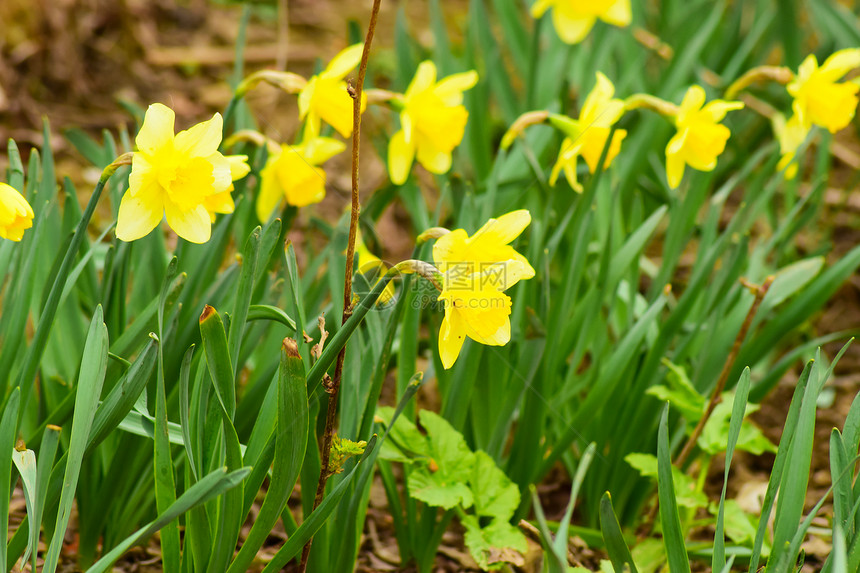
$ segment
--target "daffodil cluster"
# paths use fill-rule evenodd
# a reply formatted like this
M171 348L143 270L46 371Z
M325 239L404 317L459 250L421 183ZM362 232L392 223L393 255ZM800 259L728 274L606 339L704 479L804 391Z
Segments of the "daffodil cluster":
M606 170L620 153L622 142L628 133L625 129L614 128L626 111L642 107L652 109L672 120L678 130L666 146L666 173L669 186L675 188L679 187L686 165L701 171L712 171L730 136L730 130L721 123L727 112L743 108L742 102L715 100L707 103L704 89L696 85L689 87L680 106L646 94L635 94L624 100L614 98L615 87L604 74L598 72L595 86L585 99L579 118L575 119L547 112L530 112L520 117L511 127L502 139L502 148L507 148L530 125L547 121L565 134L555 165L548 180L554 187L562 171L573 190L579 192L583 190L576 173L578 156L583 156L590 172L595 173L605 149L605 158L601 168Z
M830 133L835 133L849 125L855 114L860 98L860 85L856 80L850 81L843 78L851 71L860 68L860 47L836 51L820 65L815 55L811 54L804 59L796 73L786 67L761 66L748 71L728 88L727 93L736 94L754 82L761 80L774 81L785 84L788 95L792 98L791 113L788 118L781 112L768 112L772 126L780 147L781 158L778 167L788 179L795 177L798 170L796 155L798 149L814 127L826 128Z

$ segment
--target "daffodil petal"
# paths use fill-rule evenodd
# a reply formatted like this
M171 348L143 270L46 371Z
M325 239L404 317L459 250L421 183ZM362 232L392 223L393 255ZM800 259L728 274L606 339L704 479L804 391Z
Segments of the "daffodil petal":
M133 196L131 192L127 190L122 199L119 208L115 234L117 238L126 242L137 240L149 234L159 223L163 217L163 205L158 189L150 187L142 190Z
M707 104L702 108L702 112L708 115L713 121L718 122L722 120L729 111L738 110L744 108L744 103L737 101L713 100Z
M186 154L189 157L207 157L217 152L219 146L221 142L223 126L223 121L220 113L215 113L212 119L199 123L188 129L177 134L175 138L175 148L178 153Z
M553 4L555 0L537 0L532 6L530 10L531 16L536 19L541 17Z
M473 236L471 240L473 244L487 243L491 244L506 245L518 237L531 222L530 212L525 209L521 209L504 214L496 219L492 218L483 225Z
M169 200L165 202L165 213L168 224L180 237L190 242L200 244L207 242L211 234L211 219L203 204L189 210L185 210L181 209Z
M404 130L400 130L391 137L389 142L388 153L388 168L391 180L396 185L402 185L408 178L414 158L415 152L415 145L406 142L405 134Z
M681 118L690 113L700 110L706 100L706 95L704 90L701 86L693 85L687 90L680 106L678 117Z
M450 169L452 164L452 157L451 153L437 148L428 143L417 146L416 156L419 163L426 169L432 173L439 174L447 173Z
M308 114L310 109L310 103L313 97L315 90L317 81L317 77L313 75L308 81L304 88L299 92L297 100L300 120L304 120Z
M319 137L313 139L305 145L304 153L303 154L309 162L315 165L319 165L344 151L346 147L343 142L332 138Z
M247 163L248 159L248 155L232 155L224 157L228 160L230 169L230 176L232 181L237 181L245 177L251 170L250 165Z
M342 79L351 71L359 65L363 49L363 43L358 43L344 49L331 60L325 71L320 74L321 77Z
M820 72L831 81L836 81L853 69L860 67L860 48L851 48L837 51L827 58L820 68Z
M435 64L429 60L425 60L420 63L414 76L405 93L407 99L414 94L430 89L435 82L437 73Z
M157 150L172 144L174 137L174 130L175 114L171 109L162 104L157 103L149 106L145 114L143 124L135 140L137 146L140 151L147 154L154 154Z
M256 213L259 221L266 223L277 206L285 199L284 194L278 182L274 164L277 158L270 157L266 165L261 172L261 182L256 203Z
M576 44L581 42L588 34L595 24L596 18L592 16L578 17L569 14L557 6L552 10L552 18L555 29L562 41L568 44Z
M621 27L626 27L631 23L632 19L631 3L630 0L616 0L616 2L604 12L604 14L600 16L600 19L610 24Z
M683 158L680 152L683 145L683 139L686 134L678 134L669 141L666 151L666 168L667 178L670 188L675 189L680 185L684 173L685 163ZM680 139L681 143L677 143Z
M440 271L444 273L448 271L451 265L455 265L468 264L469 262L464 260L464 247L468 239L468 234L462 229L456 229L444 235L437 240L433 247L433 259ZM466 271L470 274L475 271L470 268Z
M465 326L459 312L455 309L451 308L447 304L445 314L440 328L439 337L439 348L440 356L443 366L446 370L452 367L459 355L466 337Z
M454 106L462 104L463 98L463 92L470 89L476 85L479 78L476 71L470 69L470 71L449 76L443 79L436 85L435 90L436 95L448 106Z

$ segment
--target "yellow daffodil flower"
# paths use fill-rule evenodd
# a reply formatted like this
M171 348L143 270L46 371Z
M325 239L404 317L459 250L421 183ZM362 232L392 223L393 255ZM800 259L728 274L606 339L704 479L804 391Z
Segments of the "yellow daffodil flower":
M142 127L136 138L137 150L134 154L128 190L121 200L115 234L122 241L131 241L141 238L151 232L165 215L170 227L182 238L193 243L204 243L210 239L211 219L205 204L210 197L228 191L232 184L230 163L218 150L222 132L222 117L216 113L212 119L198 124L187 130L174 135L174 112L162 104L152 104L147 110Z
M306 120L310 135L314 136L320 133L321 121L325 121L344 137L348 137L352 134L353 112L353 100L347 90L345 76L359 64L364 44L355 44L343 50L333 58L326 69L319 74L311 77L298 94L299 115L301 120ZM362 92L361 112L366 109L366 95Z
M334 139L322 137L312 137L301 144L296 146L282 145L279 152L270 155L266 164L261 173L261 182L256 208L257 216L261 222L267 221L273 210L285 201L289 205L300 207L321 201L325 196L326 173L318 166L345 149L344 143Z
M631 23L632 17L630 0L537 0L530 10L533 18L540 18L548 9L552 8L552 18L555 29L562 41L568 44L576 44L582 41L588 34L598 19L615 26L625 27Z
M440 331L439 343L440 353L444 367L449 369L456 360L466 336L482 344L503 345L510 340L510 298L502 293L520 280L532 278L536 273L525 257L508 244L519 236L530 222L530 213L526 210L518 210L490 220L471 237L461 228L439 237L433 249L434 262L442 274L442 292L438 298L445 303L445 316Z
M473 87L478 82L478 75L474 70L452 75L436 83L437 67L430 61L424 61L419 66L416 74L402 98L401 129L393 135L389 143L388 156L388 167L392 182L399 185L407 180L414 158L431 173L445 174L451 167L453 149L462 141L468 113L462 104L463 92Z
M208 196L205 198L204 205L208 212L212 223L216 221L216 213L225 214L233 213L235 206L231 193L234 189L232 182L238 181L246 176L250 171L250 167L247 162L248 157L244 155L235 155L231 156L226 156L230 166L231 180L231 185L226 191Z
M785 117L781 114L777 113L771 119L773 129L780 146L781 157L776 169L783 172L786 179L792 179L796 176L798 169L798 164L795 160L797 150L806 138L810 130L804 127L796 114L786 121Z
M507 260L483 266L482 271L467 275L452 275L451 270L443 276L443 289L437 298L445 304L445 315L440 328L439 337L440 358L445 369L451 368L458 357L466 337L485 345L500 346L509 343L511 333L510 323L511 299L503 292L521 279L530 278L534 273L529 264L516 260Z
M860 48L836 51L819 67L815 55L809 55L802 63L795 78L787 85L788 92L794 98L793 109L803 126L808 129L812 124L827 128L831 133L835 133L848 125L854 116L858 103L858 93L860 86L852 82L838 82L844 75L853 69L860 67Z
M613 125L620 119L624 112L624 102L619 99L613 99L615 85L603 74L598 71L596 85L586 98L579 119L570 122L570 128L566 128L568 135L562 143L558 159L552 171L549 182L554 186L562 169L570 185L576 192L582 192L582 186L578 183L576 173L577 160L580 155L584 158L591 173L596 171L600 157L605 146ZM619 153L622 140L626 137L627 131L619 128L613 136L603 167L607 168Z
M706 98L704 89L696 85L688 88L675 119L677 131L666 147L667 175L670 188L677 188L680 184L686 165L700 171L710 171L715 168L718 156L724 151L726 143L730 136L730 130L719 123L729 111L743 108L744 104L740 102L715 100L705 104Z
M358 256L357 267L357 271L363 275L375 285L385 274L388 270L388 266L378 257L371 252L363 241L359 230L356 237L355 250ZM376 302L377 306L384 306L393 300L395 293L393 282L389 282L383 290Z
M21 240L25 230L32 227L32 221L34 217L34 212L25 198L13 187L5 183L0 183L0 238L8 239L17 242Z

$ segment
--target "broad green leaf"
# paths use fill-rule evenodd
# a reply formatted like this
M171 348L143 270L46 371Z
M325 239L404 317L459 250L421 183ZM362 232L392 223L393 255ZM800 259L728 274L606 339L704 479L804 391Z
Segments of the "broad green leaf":
M697 485L694 479L677 468L673 466L672 471L676 501L678 505L690 508L698 508L707 506L707 496L702 492L697 490ZM655 479L659 476L659 465L657 457L650 454L631 453L623 459L643 476Z
M524 554L528 548L525 536L505 519L493 519L488 526L481 527L476 516L468 514L462 522L466 529L464 539L466 546L480 567L484 570L494 570L501 569L506 562L521 566L525 564Z
M491 517L505 522L511 519L520 501L519 489L504 473L490 456L482 451L476 451L474 458L474 470L469 482L473 494L475 515L486 517Z

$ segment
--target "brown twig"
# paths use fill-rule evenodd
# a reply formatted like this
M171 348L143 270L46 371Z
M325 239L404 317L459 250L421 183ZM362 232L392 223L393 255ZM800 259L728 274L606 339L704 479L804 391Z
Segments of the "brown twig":
M675 461L674 465L681 468L694 448L707 422L716 406L721 400L720 396L723 391L734 364L760 305L774 280L774 276L768 276L762 285L755 285L741 277L741 283L747 288L754 293L755 298L739 331L721 372L716 385L710 396L706 409L697 424ZM659 503L655 501L644 523L648 529L653 524L656 518L659 507Z
M352 193L351 212L346 259L342 325L351 316L353 263L360 205L359 198L359 156L362 92L370 50L379 11L381 0L374 0L363 49L356 84L348 90L353 100L352 169ZM321 469L314 504L314 510L321 504L330 471L330 453L336 415L338 394L341 381L346 348L344 344L337 357L334 376L331 386L325 389L329 395L321 458ZM307 562L313 538L311 538L304 547L301 558L300 571L305 572L307 568Z
M736 338L722 370L716 385L712 392L705 411L675 461L675 465L680 468L686 462L714 409L721 400L720 396L724 389L727 381L753 320L764 297L768 291L774 279L774 276L768 276L762 285L758 286L741 279L743 284L753 292L755 296L753 303Z

